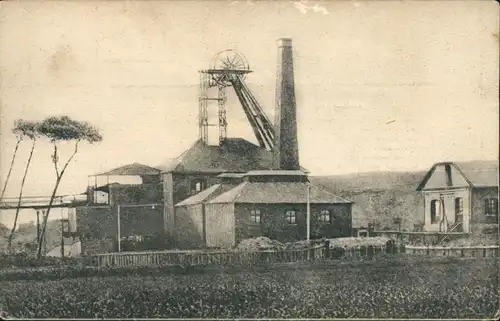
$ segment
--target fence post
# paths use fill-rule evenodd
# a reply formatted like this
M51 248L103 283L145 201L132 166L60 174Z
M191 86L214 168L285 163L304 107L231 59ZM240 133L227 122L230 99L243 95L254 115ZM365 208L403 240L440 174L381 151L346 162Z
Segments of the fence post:
M330 242L327 240L325 240L324 244L325 248L324 257L326 259L330 259L331 255L330 246Z
M372 260L374 256L374 249L373 245L369 245L367 248L367 256L368 260Z

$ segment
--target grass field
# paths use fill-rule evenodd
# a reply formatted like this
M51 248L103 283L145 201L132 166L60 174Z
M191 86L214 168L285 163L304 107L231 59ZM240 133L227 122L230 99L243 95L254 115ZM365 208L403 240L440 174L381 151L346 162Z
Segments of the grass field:
M265 318L377 317L382 318L482 318L492 316L498 306L497 259L460 260L456 259L423 260L418 259L364 263L307 265L242 271L232 270L213 270L181 275L176 274L137 275L80 278L46 281L0 281L0 308L16 317L90 318L149 317Z

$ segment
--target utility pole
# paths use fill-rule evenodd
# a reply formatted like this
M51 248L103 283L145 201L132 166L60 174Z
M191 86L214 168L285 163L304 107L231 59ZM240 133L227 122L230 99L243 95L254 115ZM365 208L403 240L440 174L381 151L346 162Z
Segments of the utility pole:
M310 244L310 225L311 221L310 212L310 184L308 183L306 183L307 189L307 239L308 247ZM310 251L310 248L307 252L307 259L310 260L311 249Z
M64 245L64 221L62 217L61 219L61 258L65 259L64 258L65 256Z
M37 247L39 243L40 245L40 216L39 218L40 211L38 210L36 210L37 220Z
M120 215L120 205L117 205L117 230L118 252L121 252L121 238Z
M310 202L310 187L309 183L306 183L307 189L307 224L306 222L307 228L307 240L309 243L310 239Z

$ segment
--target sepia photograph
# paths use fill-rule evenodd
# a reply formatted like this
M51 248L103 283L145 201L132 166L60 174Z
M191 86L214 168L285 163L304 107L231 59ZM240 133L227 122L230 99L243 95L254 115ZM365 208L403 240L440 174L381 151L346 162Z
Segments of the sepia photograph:
M250 0L101 0L0 1L0 320L29 319L437 319L499 320L500 316L499 221L499 125L500 87L499 2L490 0L464 1Z

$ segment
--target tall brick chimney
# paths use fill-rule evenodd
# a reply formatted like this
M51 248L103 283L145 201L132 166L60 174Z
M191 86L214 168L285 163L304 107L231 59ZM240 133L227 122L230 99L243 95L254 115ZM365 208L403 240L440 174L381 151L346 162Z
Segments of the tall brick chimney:
M276 96L275 119L275 144L273 153L274 155L274 168L277 170L300 170L297 133L296 106L294 84L294 76L292 46L292 40L287 38L282 38L277 41L278 51L277 77Z

